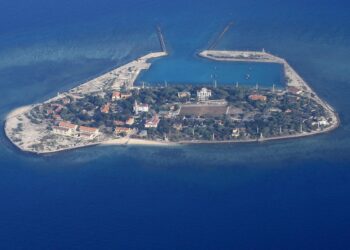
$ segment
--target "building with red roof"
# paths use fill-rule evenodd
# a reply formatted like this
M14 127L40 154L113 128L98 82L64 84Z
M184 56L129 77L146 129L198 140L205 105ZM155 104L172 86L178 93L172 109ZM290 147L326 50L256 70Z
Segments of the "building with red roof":
M145 124L145 128L157 128L160 121L159 117L156 115L150 119L147 119Z
M62 128L72 129L72 130L76 131L78 127L78 125L70 123L71 122L64 121L60 121L58 126Z
M105 104L103 107L102 105L101 111L102 113L107 114L109 113L111 104L109 103Z
M115 101L121 99L121 93L119 91L115 91L114 93L113 91L112 97L112 101Z
M255 94L254 95L250 95L249 98L250 100L255 101L260 101L265 102L267 99L267 97L263 95Z

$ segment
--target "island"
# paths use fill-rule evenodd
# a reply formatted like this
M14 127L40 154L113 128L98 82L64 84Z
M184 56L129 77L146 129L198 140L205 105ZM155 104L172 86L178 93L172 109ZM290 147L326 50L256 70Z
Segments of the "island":
M161 52L151 53L63 93L58 94L45 102L19 108L9 113L6 119L4 128L7 136L11 142L23 151L41 154L50 153L96 145L177 145L207 143L230 143L259 142L309 136L328 132L338 127L340 122L338 115L332 107L318 96L296 71L285 60L264 51L231 51L207 50L200 52L199 56L209 60L238 62L277 63L283 66L285 77L285 85L282 89L274 86L270 88L241 86L237 83L214 85L171 84L147 86L136 81L141 71L149 69L154 59L168 55L164 50Z

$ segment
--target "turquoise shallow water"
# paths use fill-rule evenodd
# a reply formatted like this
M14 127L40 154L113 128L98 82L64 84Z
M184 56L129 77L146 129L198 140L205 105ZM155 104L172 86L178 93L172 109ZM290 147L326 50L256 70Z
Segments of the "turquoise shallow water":
M349 249L350 193L350 115L348 96L350 92L349 59L350 30L349 3L345 1L266 1L176 1L171 2L134 0L130 2L106 0L96 1L15 0L2 2L0 13L0 116L3 120L9 111L19 106L41 101L116 66L159 48L154 29L155 24L161 24L172 56L157 61L147 77L162 80L170 74L168 81L206 81L209 74L201 69L207 62L194 58L195 53L204 47L229 20L234 20L236 24L218 46L223 49L265 49L287 59L321 96L336 108L342 121L340 128L332 133L310 138L259 144L194 146L175 148L113 147L96 147L41 157L22 153L15 149L1 132L0 139L0 249ZM231 81L231 76L244 79L246 66L228 65L218 76L219 82ZM266 72L264 68L254 67L252 77L267 84L279 79L278 69ZM185 65L201 65L191 71L178 64L185 61Z

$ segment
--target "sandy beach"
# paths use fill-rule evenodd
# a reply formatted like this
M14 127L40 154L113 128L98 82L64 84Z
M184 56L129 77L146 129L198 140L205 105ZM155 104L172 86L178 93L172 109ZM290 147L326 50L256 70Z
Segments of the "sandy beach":
M179 144L171 142L159 141L155 141L142 139L126 138L122 138L120 139L116 139L110 140L100 143L100 145L108 146L109 145L134 145L153 146L174 146L179 145Z
M29 111L30 109L34 107L34 105L25 105L27 106L23 106L15 109L8 113L6 117L6 121L10 120L10 119Z

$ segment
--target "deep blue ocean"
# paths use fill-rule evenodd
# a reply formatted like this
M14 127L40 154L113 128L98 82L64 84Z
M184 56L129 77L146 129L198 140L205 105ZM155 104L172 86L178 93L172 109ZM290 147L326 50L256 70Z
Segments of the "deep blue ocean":
M157 0L0 0L0 116L3 121L9 111L20 106L42 101L119 65L160 48L154 26L161 25L171 56L157 60L149 72L142 74L143 81L178 83L210 83L212 74L217 75L218 84L239 82L269 86L282 80L280 69L277 65L216 64L194 56L198 51L205 48L230 20L236 24L219 44L218 49L265 49L288 60L319 94L339 112L342 124L336 131L316 137L258 144L185 146L177 148L111 147L94 147L46 156L39 156L22 153L10 144L1 131L0 138L0 249L249 249L350 249L350 2L345 0L295 0L291 1L273 0L192 0L161 1ZM246 74L252 75L248 82Z

